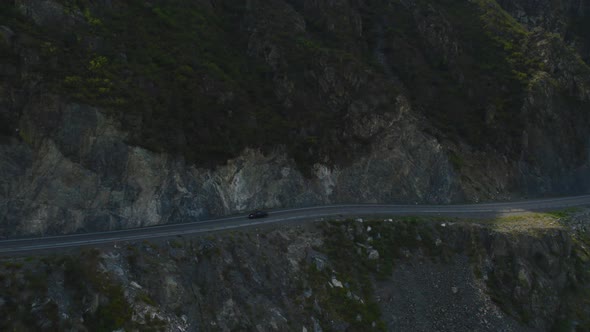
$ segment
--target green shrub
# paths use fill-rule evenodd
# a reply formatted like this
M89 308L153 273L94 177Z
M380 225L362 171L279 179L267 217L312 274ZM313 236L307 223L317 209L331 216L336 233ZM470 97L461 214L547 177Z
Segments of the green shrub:
M4 267L7 269L13 269L15 270L20 269L23 267L23 263L22 262L14 261L5 261L4 263Z
M124 296L122 288L117 285L109 285L102 289L107 295L108 299L108 303L104 305L100 305L94 315L86 314L84 318L87 326L94 331L112 331L126 326L130 324L132 314L132 310Z

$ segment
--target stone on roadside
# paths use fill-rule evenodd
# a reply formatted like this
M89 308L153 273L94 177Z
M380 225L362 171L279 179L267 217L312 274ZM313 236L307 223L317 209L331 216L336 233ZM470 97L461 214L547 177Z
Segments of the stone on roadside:
M334 277L333 276L330 282L330 283L333 287L342 288L343 288L343 286L342 282L341 282Z
M369 255L368 256L369 260L375 260L379 259L380 255L379 257L379 252L376 250L373 249L369 251Z

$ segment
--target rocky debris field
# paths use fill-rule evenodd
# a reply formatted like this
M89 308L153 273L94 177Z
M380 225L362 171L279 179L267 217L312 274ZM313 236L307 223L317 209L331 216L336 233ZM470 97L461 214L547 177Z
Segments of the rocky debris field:
M0 266L0 330L81 331L145 330L176 331L405 331L517 331L589 328L590 243L587 231L570 228L585 219L588 211L571 211L551 214L537 214L484 221L444 219L397 218L375 221L362 220L332 221L248 229L196 237L180 237L150 242L122 243L106 248L64 252L37 257L1 258ZM526 228L511 227L520 223L529 223Z

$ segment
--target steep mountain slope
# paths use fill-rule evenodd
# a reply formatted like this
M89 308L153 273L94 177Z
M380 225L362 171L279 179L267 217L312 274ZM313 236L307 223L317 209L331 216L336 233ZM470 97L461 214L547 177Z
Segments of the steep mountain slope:
M585 62L589 64L590 58L590 37L587 32L590 27L587 18L590 13L590 7L587 2L580 0L538 1L519 0L513 1L501 0L497 2L518 21L530 29L539 28L558 34L565 40L568 45L575 47Z
M587 34L588 10L581 1L438 1L323 1L319 0L217 1L155 0L151 1L19 0L0 4L0 225L3 233L58 233L185 221L260 207L296 206L340 202L456 202L587 192L590 187L589 152L590 75Z
M590 260L589 215L587 210L569 221L554 215L535 215L485 222L444 220L432 221L395 218L393 222L360 222L346 221L256 229L221 234L147 242L33 258L1 259L0 265L0 329L5 330L160 331L534 331L584 331L590 328Z

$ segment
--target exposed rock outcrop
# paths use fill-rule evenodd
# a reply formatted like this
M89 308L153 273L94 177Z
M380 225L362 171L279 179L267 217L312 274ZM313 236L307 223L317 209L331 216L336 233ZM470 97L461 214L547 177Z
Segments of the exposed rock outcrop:
M241 212L258 207L300 206L359 201L373 202L415 200L448 203L458 191L454 172L439 143L420 134L407 119L364 118L374 126L389 126L381 142L367 155L342 170L317 163L312 179L303 177L292 159L279 149L267 155L255 150L246 150L241 156L214 170L195 168L177 157L155 153L125 144L126 134L95 108L74 104L64 104L57 98L45 96L27 106L21 119L20 132L21 140L14 140L4 147L2 174L7 177L3 185L1 217L5 233L28 234L49 234L103 230L152 225L160 223L193 221L211 216ZM368 125L359 125L356 130L372 130Z

